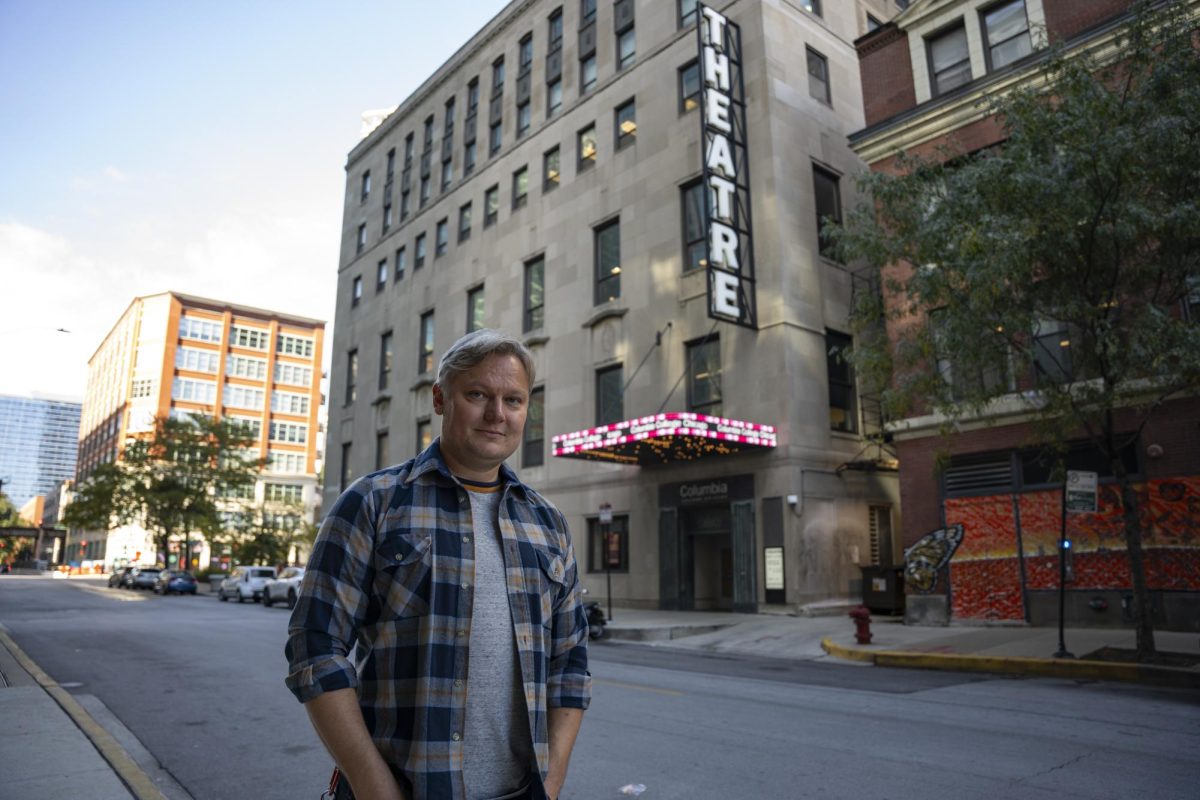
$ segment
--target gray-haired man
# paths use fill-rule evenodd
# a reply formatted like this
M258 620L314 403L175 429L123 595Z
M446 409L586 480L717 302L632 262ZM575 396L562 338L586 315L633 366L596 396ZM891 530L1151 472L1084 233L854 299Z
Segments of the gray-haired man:
M587 667L587 627L570 536L563 515L502 463L520 444L535 370L524 344L498 331L480 330L461 338L442 357L433 391L434 411L443 417L442 435L414 460L358 479L337 501L322 524L289 628L287 685L305 705L317 731L360 800L391 798L474 800L558 797L591 688ZM357 644L357 665L348 657Z

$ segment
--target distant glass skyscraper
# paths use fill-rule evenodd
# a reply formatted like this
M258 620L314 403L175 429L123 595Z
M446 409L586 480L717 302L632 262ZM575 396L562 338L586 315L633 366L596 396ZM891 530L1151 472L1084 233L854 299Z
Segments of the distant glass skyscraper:
M57 482L74 478L81 413L81 403L35 397L31 398L0 395L0 478L3 482L3 490L17 509L33 496L50 494Z

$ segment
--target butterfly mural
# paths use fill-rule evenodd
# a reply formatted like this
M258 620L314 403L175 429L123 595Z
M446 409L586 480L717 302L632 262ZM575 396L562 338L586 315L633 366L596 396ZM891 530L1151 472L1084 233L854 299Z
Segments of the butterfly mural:
M947 564L961 543L964 535L964 528L960 523L930 532L904 550L906 583L922 593L928 593L935 588L939 571Z

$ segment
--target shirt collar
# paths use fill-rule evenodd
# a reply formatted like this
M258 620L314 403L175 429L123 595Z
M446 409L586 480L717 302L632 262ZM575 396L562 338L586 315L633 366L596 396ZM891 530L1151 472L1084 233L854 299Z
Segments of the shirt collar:
M460 482L452 473L446 464L442 456L440 446L440 437L437 437L414 461L405 483L410 484L423 476L433 473L437 473L446 481L461 486ZM519 492L527 499L529 490L527 486L520 481L515 472L505 463L501 463L499 467L499 478L505 486Z

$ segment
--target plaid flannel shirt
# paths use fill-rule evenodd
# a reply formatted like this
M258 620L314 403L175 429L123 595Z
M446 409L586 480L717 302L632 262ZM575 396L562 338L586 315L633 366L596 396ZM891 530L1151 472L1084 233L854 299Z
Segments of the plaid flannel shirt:
M291 618L286 653L290 669L285 683L302 703L330 690L357 687L361 711L375 744L415 800L448 798L467 800L462 773L467 671L474 577L474 534L469 497L442 460L437 440L415 460L360 478L339 497L320 528ZM548 769L547 707L588 708L591 680L587 668L587 624L568 527L561 513L538 493L521 483L507 465L500 465L503 486L498 523L506 569L508 597L537 765L543 779Z

